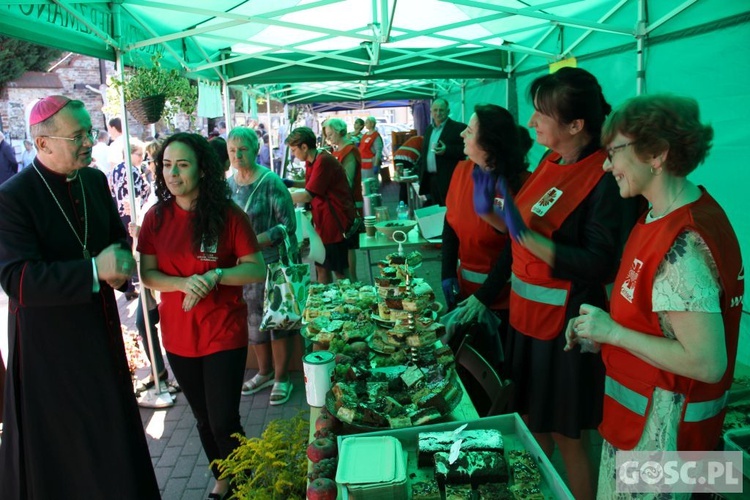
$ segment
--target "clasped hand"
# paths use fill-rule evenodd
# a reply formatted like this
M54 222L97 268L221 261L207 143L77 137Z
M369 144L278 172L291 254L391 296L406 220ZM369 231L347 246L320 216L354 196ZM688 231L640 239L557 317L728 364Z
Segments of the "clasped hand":
M210 270L203 274L195 274L189 277L184 278L181 289L185 295L182 307L185 312L190 310L201 300L207 296L215 287L218 280L218 276L215 271Z
M105 281L110 286L114 289L119 289L132 275L136 270L136 264L132 254L129 250L124 249L119 243L114 243L107 247L94 258L99 280Z
M570 319L566 328L566 342L565 351L570 351L576 345L581 345L581 352L599 352L603 343L613 344L617 344L617 331L615 322L606 311L594 306L587 304L582 304L579 309L580 316Z

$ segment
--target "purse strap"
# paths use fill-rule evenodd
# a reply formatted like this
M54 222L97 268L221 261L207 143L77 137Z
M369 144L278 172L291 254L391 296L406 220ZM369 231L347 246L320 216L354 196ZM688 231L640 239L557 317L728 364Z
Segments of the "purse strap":
M247 200L245 205L244 210L247 213L252 197L264 179L270 172L271 171L266 171L255 183L255 185Z
M287 230L284 225L280 224L279 226L282 230L283 236L282 242L278 246L279 255L280 261L283 265L288 266L295 264L299 264L299 259L295 259L294 258L295 262L293 262L290 256L291 252L291 244Z

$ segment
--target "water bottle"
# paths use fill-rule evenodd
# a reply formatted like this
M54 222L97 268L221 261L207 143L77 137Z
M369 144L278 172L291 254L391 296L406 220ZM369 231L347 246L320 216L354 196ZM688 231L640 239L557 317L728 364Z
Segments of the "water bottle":
M400 201L397 210L397 216L398 220L407 220L409 217L409 210L407 206L405 205L404 201Z

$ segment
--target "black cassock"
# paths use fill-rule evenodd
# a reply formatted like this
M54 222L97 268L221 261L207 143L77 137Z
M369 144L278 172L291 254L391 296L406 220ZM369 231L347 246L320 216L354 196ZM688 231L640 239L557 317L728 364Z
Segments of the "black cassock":
M93 293L92 260L84 258L82 246L38 172L30 166L0 187L0 283L9 297L9 351L5 392L4 428L0 453L0 497L5 500L83 498L144 499L160 497L130 379L114 291L102 281L99 293ZM104 173L88 167L79 171L77 178L69 182L64 178L35 162L82 241L88 219L88 249L93 257L111 244L125 239L126 234L110 194ZM82 195L82 185L85 192L86 212Z

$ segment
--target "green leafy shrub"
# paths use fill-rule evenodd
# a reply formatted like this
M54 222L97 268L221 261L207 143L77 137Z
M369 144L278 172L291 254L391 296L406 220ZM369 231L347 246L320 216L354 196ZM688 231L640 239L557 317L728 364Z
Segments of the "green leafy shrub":
M289 500L304 499L306 495L306 478L308 464L306 453L309 431L309 415L304 411L291 419L278 419L270 422L260 438L247 438L238 434L234 435L240 440L240 444L226 459L214 461L221 473L221 479L228 478L235 489L233 498L245 500Z

